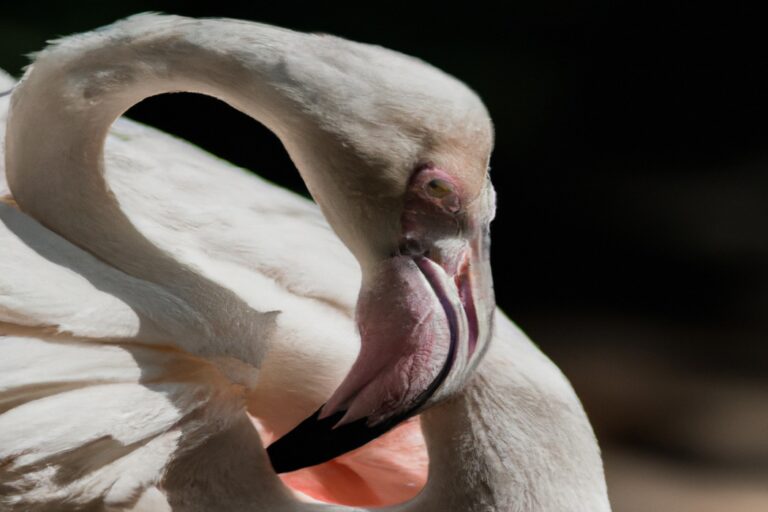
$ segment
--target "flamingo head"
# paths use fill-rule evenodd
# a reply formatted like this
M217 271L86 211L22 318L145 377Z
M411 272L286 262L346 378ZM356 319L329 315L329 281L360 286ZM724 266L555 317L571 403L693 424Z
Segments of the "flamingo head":
M314 45L315 60L284 68L297 75L293 83L311 84L312 91L292 91L305 117L294 126L302 135L300 144L286 144L312 193L334 230L355 255L362 270L362 282L355 314L362 344L357 360L341 385L318 411L267 448L276 472L287 472L318 464L365 444L408 418L458 392L481 359L490 339L495 305L489 259L489 226L495 211L495 194L487 172L494 133L487 111L475 93L459 81L418 60L383 49L331 38ZM314 68L317 62L324 63L321 71Z

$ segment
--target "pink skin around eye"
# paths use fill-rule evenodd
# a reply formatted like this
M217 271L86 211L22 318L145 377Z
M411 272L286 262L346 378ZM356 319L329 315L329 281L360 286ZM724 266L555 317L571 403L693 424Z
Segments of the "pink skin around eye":
M422 241L429 236L437 235L440 228L450 231L455 231L456 221L456 214L462 210L462 189L455 179L445 172L439 169L431 167L425 167L415 172L409 183L406 191L403 215L401 220L404 237ZM439 180L440 193L434 193L429 184L435 180Z
M450 175L441 169L427 166L416 172L409 183L409 192L425 200L439 208L453 214L461 210L461 201L462 191L457 181ZM434 196L429 193L430 188L429 184L436 180L450 188L452 192L438 197Z

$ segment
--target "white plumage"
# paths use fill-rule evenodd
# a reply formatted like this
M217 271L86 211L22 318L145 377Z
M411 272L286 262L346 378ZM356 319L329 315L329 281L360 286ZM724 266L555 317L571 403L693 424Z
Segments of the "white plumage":
M101 509L120 510L301 510L318 506L298 501L273 473L246 409L279 437L326 401L351 366L360 345L353 318L361 275L356 259L335 235L317 206L170 136L122 118L113 125L106 140L105 177L123 212L141 235L184 270L191 292L214 293L195 302L131 269L142 252L116 257L116 265L104 256L115 252L108 239L91 254L16 208L2 168L0 172L0 282L0 509L13 511ZM499 311L494 342L472 381L455 398L421 415L430 454L430 480L423 493L397 510L608 511L608 507L598 448L586 418L566 379ZM373 159L412 152L410 135L392 136L388 126L404 113L371 101L364 91L372 85L350 68L349 80L340 87L338 101L377 115L372 129L366 129L318 100L312 104L325 125L346 142L341 149ZM307 179L311 191L330 202L322 205L338 233L358 252L355 240L365 229L338 222L346 205L320 170ZM313 92L302 84L339 79L320 63L296 70L288 86L295 98ZM91 198L60 182L30 200L40 212L68 192L68 208ZM229 21L247 43L263 44L263 37L293 37L289 31ZM168 32L187 20L147 15L130 19L112 31L144 26ZM426 98L412 114L416 123L436 121L445 131L452 128ZM319 149L315 143L298 150L287 143L299 167ZM74 230L100 229L99 208L88 210L90 224ZM4 135L9 97L0 98L0 135ZM79 36L62 42L72 53L88 41ZM412 62L390 80L409 82ZM469 107L458 100L440 105L460 111ZM55 145L41 127L40 146ZM0 90L13 85L10 77L0 76ZM373 197L387 187L371 180ZM344 88L363 91L350 98ZM359 190L366 181L349 186ZM59 186L62 196L50 195Z

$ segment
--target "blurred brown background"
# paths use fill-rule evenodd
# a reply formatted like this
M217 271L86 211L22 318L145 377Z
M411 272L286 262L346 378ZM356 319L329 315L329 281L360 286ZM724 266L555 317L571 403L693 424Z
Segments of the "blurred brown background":
M135 12L154 10L196 16L223 16L244 18L380 44L421 57L466 81L484 97L497 126L497 146L492 163L494 182L499 193L499 213L494 225L494 270L499 303L564 370L583 399L604 449L609 487L615 512L765 512L768 508L768 194L768 46L763 15L736 1L712 7L701 3L553 2L522 0L497 8L474 2L451 8L448 3L378 2L337 3L125 0L118 2L74 0L70 2L5 2L0 10L0 66L15 75L26 62L23 54L40 49L46 39L96 27ZM264 128L214 100L188 95L154 97L131 110L131 116L187 138L221 156L297 191L304 187L278 142Z

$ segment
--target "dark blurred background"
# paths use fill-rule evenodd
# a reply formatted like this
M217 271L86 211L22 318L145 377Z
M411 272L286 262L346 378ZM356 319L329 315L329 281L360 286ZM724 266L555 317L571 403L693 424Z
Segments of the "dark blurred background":
M614 2L548 2L525 0L494 7L476 1L453 7L443 3L163 1L124 0L117 2L75 0L71 2L5 2L0 11L0 66L16 76L28 60L22 55L40 49L47 39L94 28L135 12L152 10L195 16L223 16L256 20L306 31L319 31L386 46L424 59L464 80L484 98L496 123L497 143L492 162L493 180L500 196L493 236L493 261L498 303L567 373L589 410L605 452L609 485L616 512L768 511L768 213L768 47L765 16L745 4ZM255 122L213 99L183 94L151 98L131 110L131 116L191 140L218 155L292 189L305 190L278 140Z

